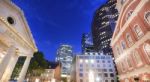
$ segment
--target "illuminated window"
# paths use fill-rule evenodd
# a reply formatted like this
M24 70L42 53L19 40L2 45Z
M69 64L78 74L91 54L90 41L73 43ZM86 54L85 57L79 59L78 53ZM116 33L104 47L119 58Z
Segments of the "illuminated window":
M150 23L150 11L148 11L147 13L146 11L144 18L149 25Z
M134 30L138 38L139 38L144 35L140 27L138 26L140 25L135 25L134 28Z
M144 46L144 50L149 60L150 60L150 44L145 44Z
M133 43L133 41L129 33L127 35L126 33L126 38L128 42L129 45L131 46Z

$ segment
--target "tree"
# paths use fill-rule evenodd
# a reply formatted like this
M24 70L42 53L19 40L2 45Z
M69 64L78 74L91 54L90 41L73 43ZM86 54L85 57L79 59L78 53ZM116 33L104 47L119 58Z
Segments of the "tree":
M40 74L44 72L44 69L50 68L49 67L49 61L45 59L44 58L44 54L42 52L38 51L39 52L35 52L33 58L31 60L28 70L27 75L36 76L42 75Z

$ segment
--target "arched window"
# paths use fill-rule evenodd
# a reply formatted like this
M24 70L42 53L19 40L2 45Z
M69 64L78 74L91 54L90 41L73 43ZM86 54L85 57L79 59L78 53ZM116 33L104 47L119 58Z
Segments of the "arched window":
M133 44L133 41L129 33L127 33L126 36L127 41L130 46Z
M146 12L144 17L148 24L150 24L150 11Z
M121 45L123 51L124 50L126 49L126 45L124 41L121 41Z
M134 51L133 56L136 63L137 64L141 64L142 62L140 55L138 52L139 51Z
M139 25L135 25L134 28L134 30L138 38L142 37L144 35Z
M121 0L121 4L123 5L124 4L126 0Z
M128 56L126 60L129 67L130 69L132 66L131 60Z
M116 50L117 56L121 54L119 47L117 45Z
M122 71L125 71L126 66L125 68L125 62L122 62L121 65Z
M129 80L127 79L125 79L125 82L129 82Z
M126 16L126 20L128 20L131 15L132 15L133 11L134 10L130 10L127 14Z
M150 44L145 44L144 49L149 60L150 60Z

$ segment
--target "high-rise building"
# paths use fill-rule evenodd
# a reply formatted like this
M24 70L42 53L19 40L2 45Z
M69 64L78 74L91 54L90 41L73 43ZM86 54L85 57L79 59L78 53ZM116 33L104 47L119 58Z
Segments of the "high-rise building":
M94 52L94 48L92 39L92 35L89 33L84 33L82 36L82 43L81 41L82 45L82 53L89 52Z
M76 55L75 62L76 63L72 65L76 65L72 67L76 67L74 69L76 74L73 74L74 79L73 77L72 80L74 82L116 82L116 74L114 64L112 58L112 56L110 55L105 55L101 53L91 52L95 54L91 55L93 54L89 55L83 55L85 54L80 55ZM98 55L95 55L96 54Z
M57 54L56 61L61 62L61 76L64 77L68 77L66 76L70 75L70 70L71 72L70 68L71 70L71 65L73 57L73 53L72 46L63 44L64 45L61 45L57 51Z
M112 48L114 53L115 63L116 63L119 75L118 74L120 82L150 82L150 0L117 0L117 4L116 8L117 8L120 14L119 15L113 36L111 43Z
M112 50L110 46L110 42L112 37L114 26L115 28L116 21L118 17L118 14L117 9L115 9L116 4L116 0L109 0L105 3L107 4L105 4L96 10L93 20L92 27L92 34L93 38L94 48L97 52L104 52L102 53L112 55Z

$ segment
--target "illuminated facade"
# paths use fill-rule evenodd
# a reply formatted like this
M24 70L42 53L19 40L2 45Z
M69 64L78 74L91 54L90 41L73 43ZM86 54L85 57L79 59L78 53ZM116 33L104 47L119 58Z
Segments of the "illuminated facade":
M116 8L117 8L120 14L117 22L116 26L111 43L115 59L115 63L116 63L119 75L119 78L120 82L150 82L150 0L117 0L117 4Z
M76 80L71 81L74 82L116 82L116 75L115 68L113 63L112 56L108 55L101 54L93 52L92 53L94 54L88 55L78 55L76 56L75 65L74 67L77 67L75 68L76 72L75 77L76 75Z
M61 72L62 78L63 76L66 77L68 75L70 75L70 70L71 72L70 68L71 70L71 65L73 57L72 58L73 55L72 46L68 45L61 45L57 51L57 54L56 61L61 62L61 69L62 67Z
M116 7L115 9L116 4L116 0L109 0L105 3L107 4L105 4L96 10L93 20L92 25L92 33L93 39L94 49L98 52L102 52L107 55L108 53L108 55L112 55L112 50L110 46L110 42L112 37L113 31L116 24L116 21L118 17L118 13Z
M22 56L26 58L20 73L18 78L18 82L23 82L24 79L28 68L28 66L32 57L34 52L37 51L36 44L35 46L34 40L31 33L28 25L23 14L22 10L14 4L9 0L1 0L0 3L0 82L9 82L9 80L15 67L16 63L17 62L19 57L23 57Z

